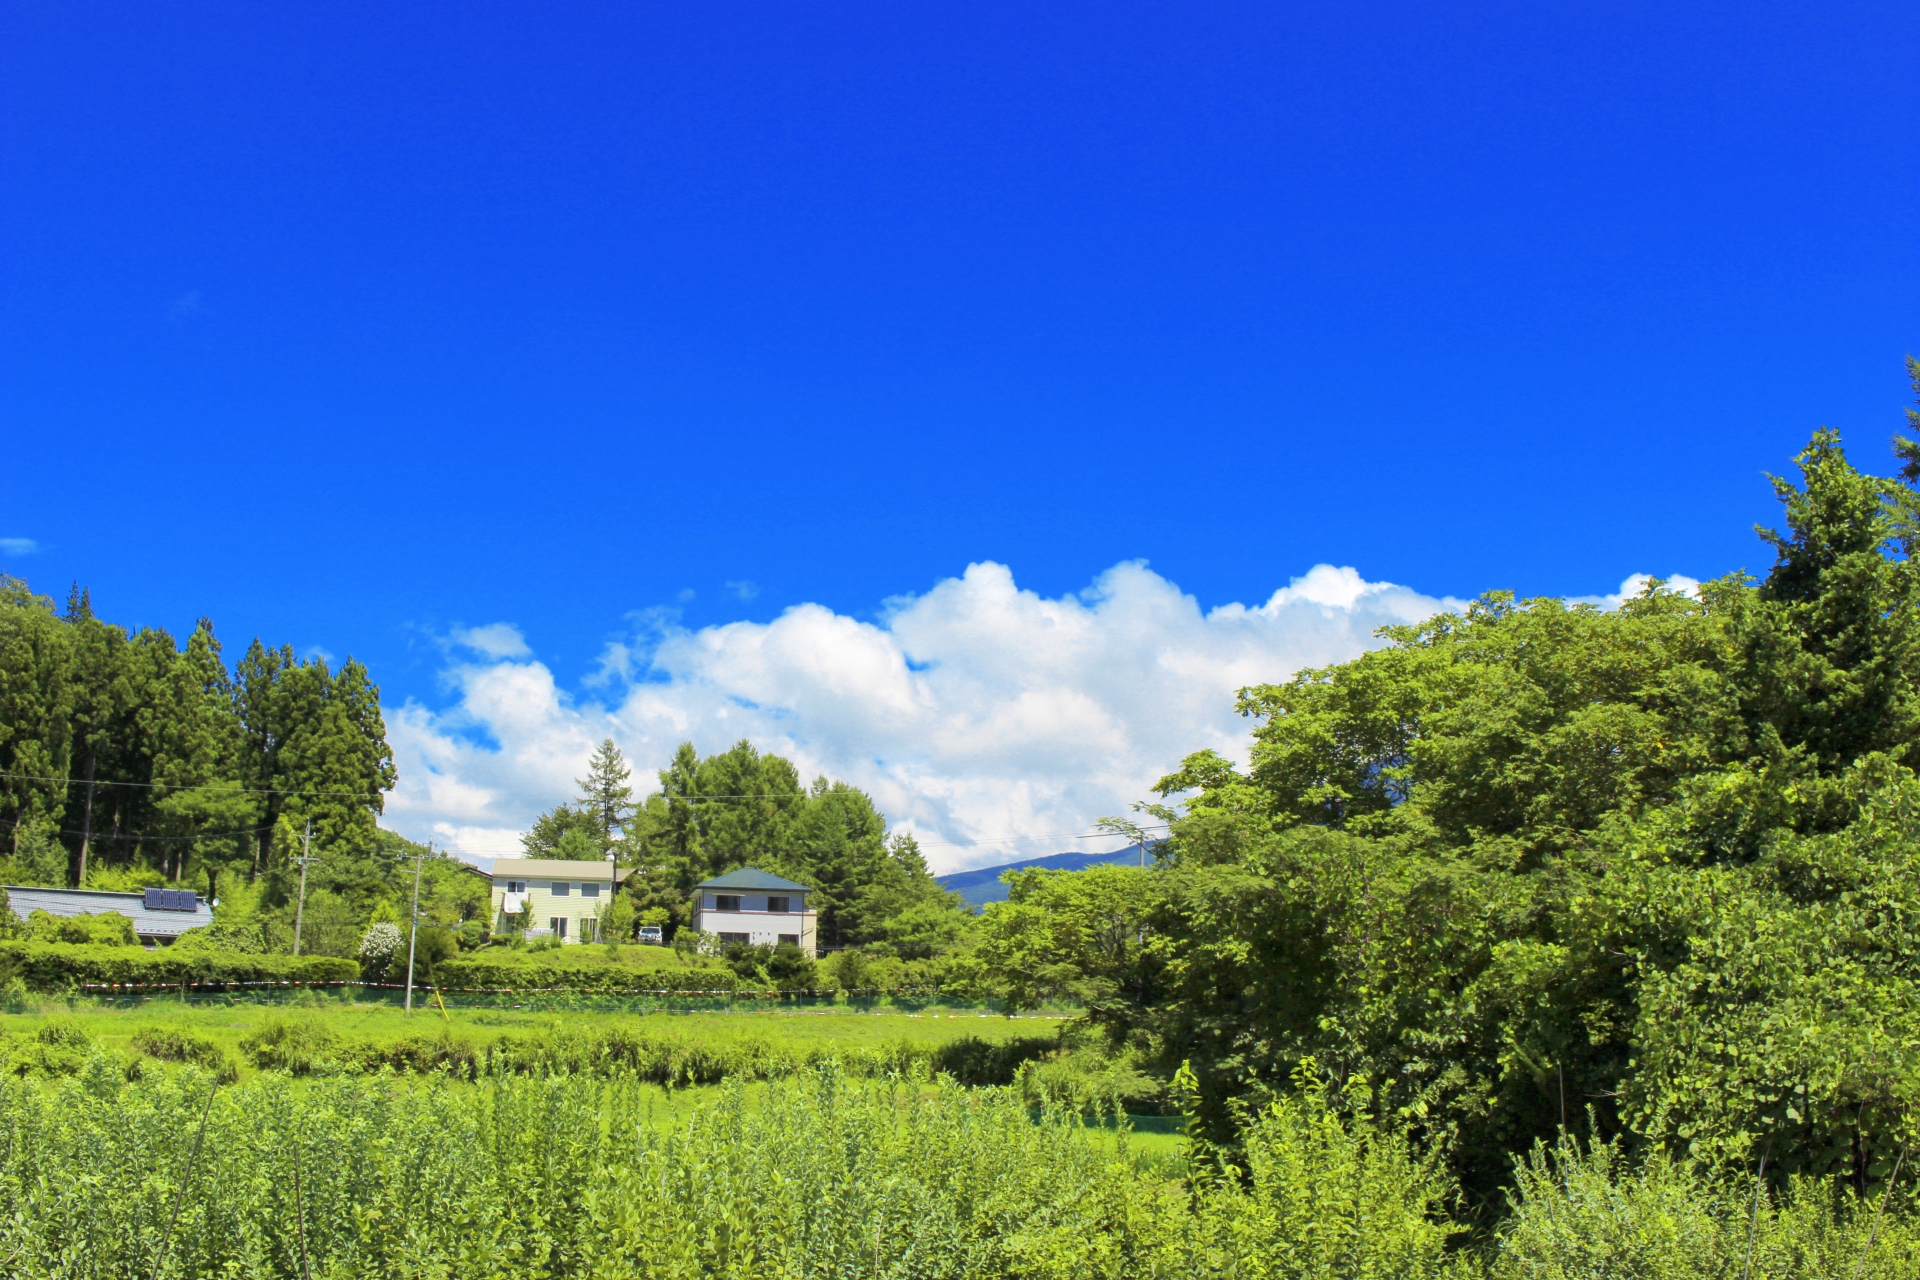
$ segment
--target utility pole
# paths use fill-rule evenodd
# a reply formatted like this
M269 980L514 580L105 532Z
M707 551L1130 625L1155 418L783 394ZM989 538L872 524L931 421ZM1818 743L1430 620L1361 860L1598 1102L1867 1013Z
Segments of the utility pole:
M410 1015L413 994L414 976L415 945L417 937L418 913L418 899L420 880L426 854L413 856L416 863L416 874L413 888L409 938L409 950L406 983L405 1006L405 1013ZM426 848L431 852L431 841Z
M1146 868L1146 849L1148 842L1147 831L1132 821L1119 817L1103 817L1098 819L1096 825L1102 833L1122 836L1138 847L1140 868Z
M311 816L306 819L302 856L298 859L301 869L296 914L296 932L293 948L293 955L297 957L301 952L304 903L304 896L308 864L321 860L313 858L310 854L311 830Z
M91 826L91 816L95 787L95 752L90 748L88 760L87 786L82 836L78 862L78 877L75 882L75 887L83 887L90 842Z

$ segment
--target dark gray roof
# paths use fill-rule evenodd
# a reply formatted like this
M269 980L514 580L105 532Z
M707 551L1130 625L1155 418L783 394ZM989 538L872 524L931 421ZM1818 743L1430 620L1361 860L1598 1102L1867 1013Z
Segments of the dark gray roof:
M814 892L811 888L751 867L745 867L706 881L699 885L699 889L716 889L762 891L769 890L802 893Z
M213 923L213 912L206 902L196 896L191 910L148 908L145 894L40 887L4 886L14 914L23 921L36 909L57 917L65 917L116 912L131 917L136 936L175 938L189 929Z

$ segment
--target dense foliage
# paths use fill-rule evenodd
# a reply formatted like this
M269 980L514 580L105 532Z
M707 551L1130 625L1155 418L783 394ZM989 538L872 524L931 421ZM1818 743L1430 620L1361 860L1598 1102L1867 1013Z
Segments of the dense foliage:
M311 820L319 847L372 852L378 812L395 777L376 691L364 667L350 658L335 672L324 659L297 660L290 646L270 648L256 639L231 672L209 620L201 619L182 647L161 628L128 630L96 618L87 594L76 589L62 614L18 579L0 579L0 820L6 823L16 883L83 883L94 866L140 867L180 881L227 862L244 862L254 874L273 865L290 833Z
M1162 796L1185 799L1157 869L1018 877L1009 903L989 911L980 953L989 976L1014 999L1072 992L1116 1039L1149 1048L1167 1071L1190 1062L1208 1131L1230 1134L1234 1108L1285 1094L1305 1064L1449 1158L1479 1204L1493 1206L1518 1157L1565 1126L1707 1161L1707 1167L1842 1176L1863 1189L1883 1182L1920 1135L1920 783L1911 746L1920 724L1920 497L1907 483L1860 474L1825 430L1798 459L1799 483L1777 482L1786 517L1764 582L1732 574L1685 596L1656 584L1614 610L1489 594L1464 612L1382 632L1385 646L1356 660L1241 692L1240 709L1257 723L1246 770L1203 751L1159 784Z
M202 618L182 646L157 627L131 631L98 618L86 593L75 589L63 611L16 579L0 578L0 882L131 891L147 885L180 884L221 902L220 950L291 951L301 851L311 850L301 950L352 957L371 918L396 918L411 894L411 858L426 851L375 825L395 776L377 690L364 666L350 658L338 667L254 640L231 670L210 622ZM486 888L445 857L429 858L423 882L424 915L444 931L485 912Z

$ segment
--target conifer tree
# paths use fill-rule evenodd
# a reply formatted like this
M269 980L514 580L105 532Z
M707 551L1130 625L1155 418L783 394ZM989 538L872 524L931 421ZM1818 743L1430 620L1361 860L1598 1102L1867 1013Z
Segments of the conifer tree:
M588 776L576 782L581 790L579 809L593 816L597 824L602 849L611 848L635 811L629 779L631 772L618 746L611 737L606 737L590 760Z

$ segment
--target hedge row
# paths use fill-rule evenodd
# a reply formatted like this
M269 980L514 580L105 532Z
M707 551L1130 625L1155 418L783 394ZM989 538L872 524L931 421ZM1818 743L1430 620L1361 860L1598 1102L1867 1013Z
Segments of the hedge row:
M731 970L712 968L669 968L643 969L614 966L594 967L492 959L483 955L443 960L434 967L433 980L446 989L564 990L608 994L635 994L657 992L690 993L733 993L742 989L742 983Z
M241 1052L254 1066L302 1075L336 1075L385 1070L420 1073L447 1071L466 1079L503 1074L564 1075L638 1079L665 1085L713 1084L728 1079L760 1081L788 1077L819 1066L831 1058L847 1074L870 1077L918 1070L947 1074L965 1086L1006 1085L1018 1079L1023 1064L1051 1054L1060 1047L1056 1036L1024 1037L993 1043L970 1035L938 1046L900 1042L874 1046L821 1045L803 1046L756 1037L723 1040L644 1032L630 1028L562 1029L525 1037L506 1035L480 1042L449 1027L391 1042L345 1039L319 1019L278 1019L240 1039Z
M11 941L0 943L0 984L21 977L30 988L56 991L72 985L106 984L163 985L276 982L322 983L357 980L361 974L354 960L332 957L298 957L168 948L152 951L136 947Z

